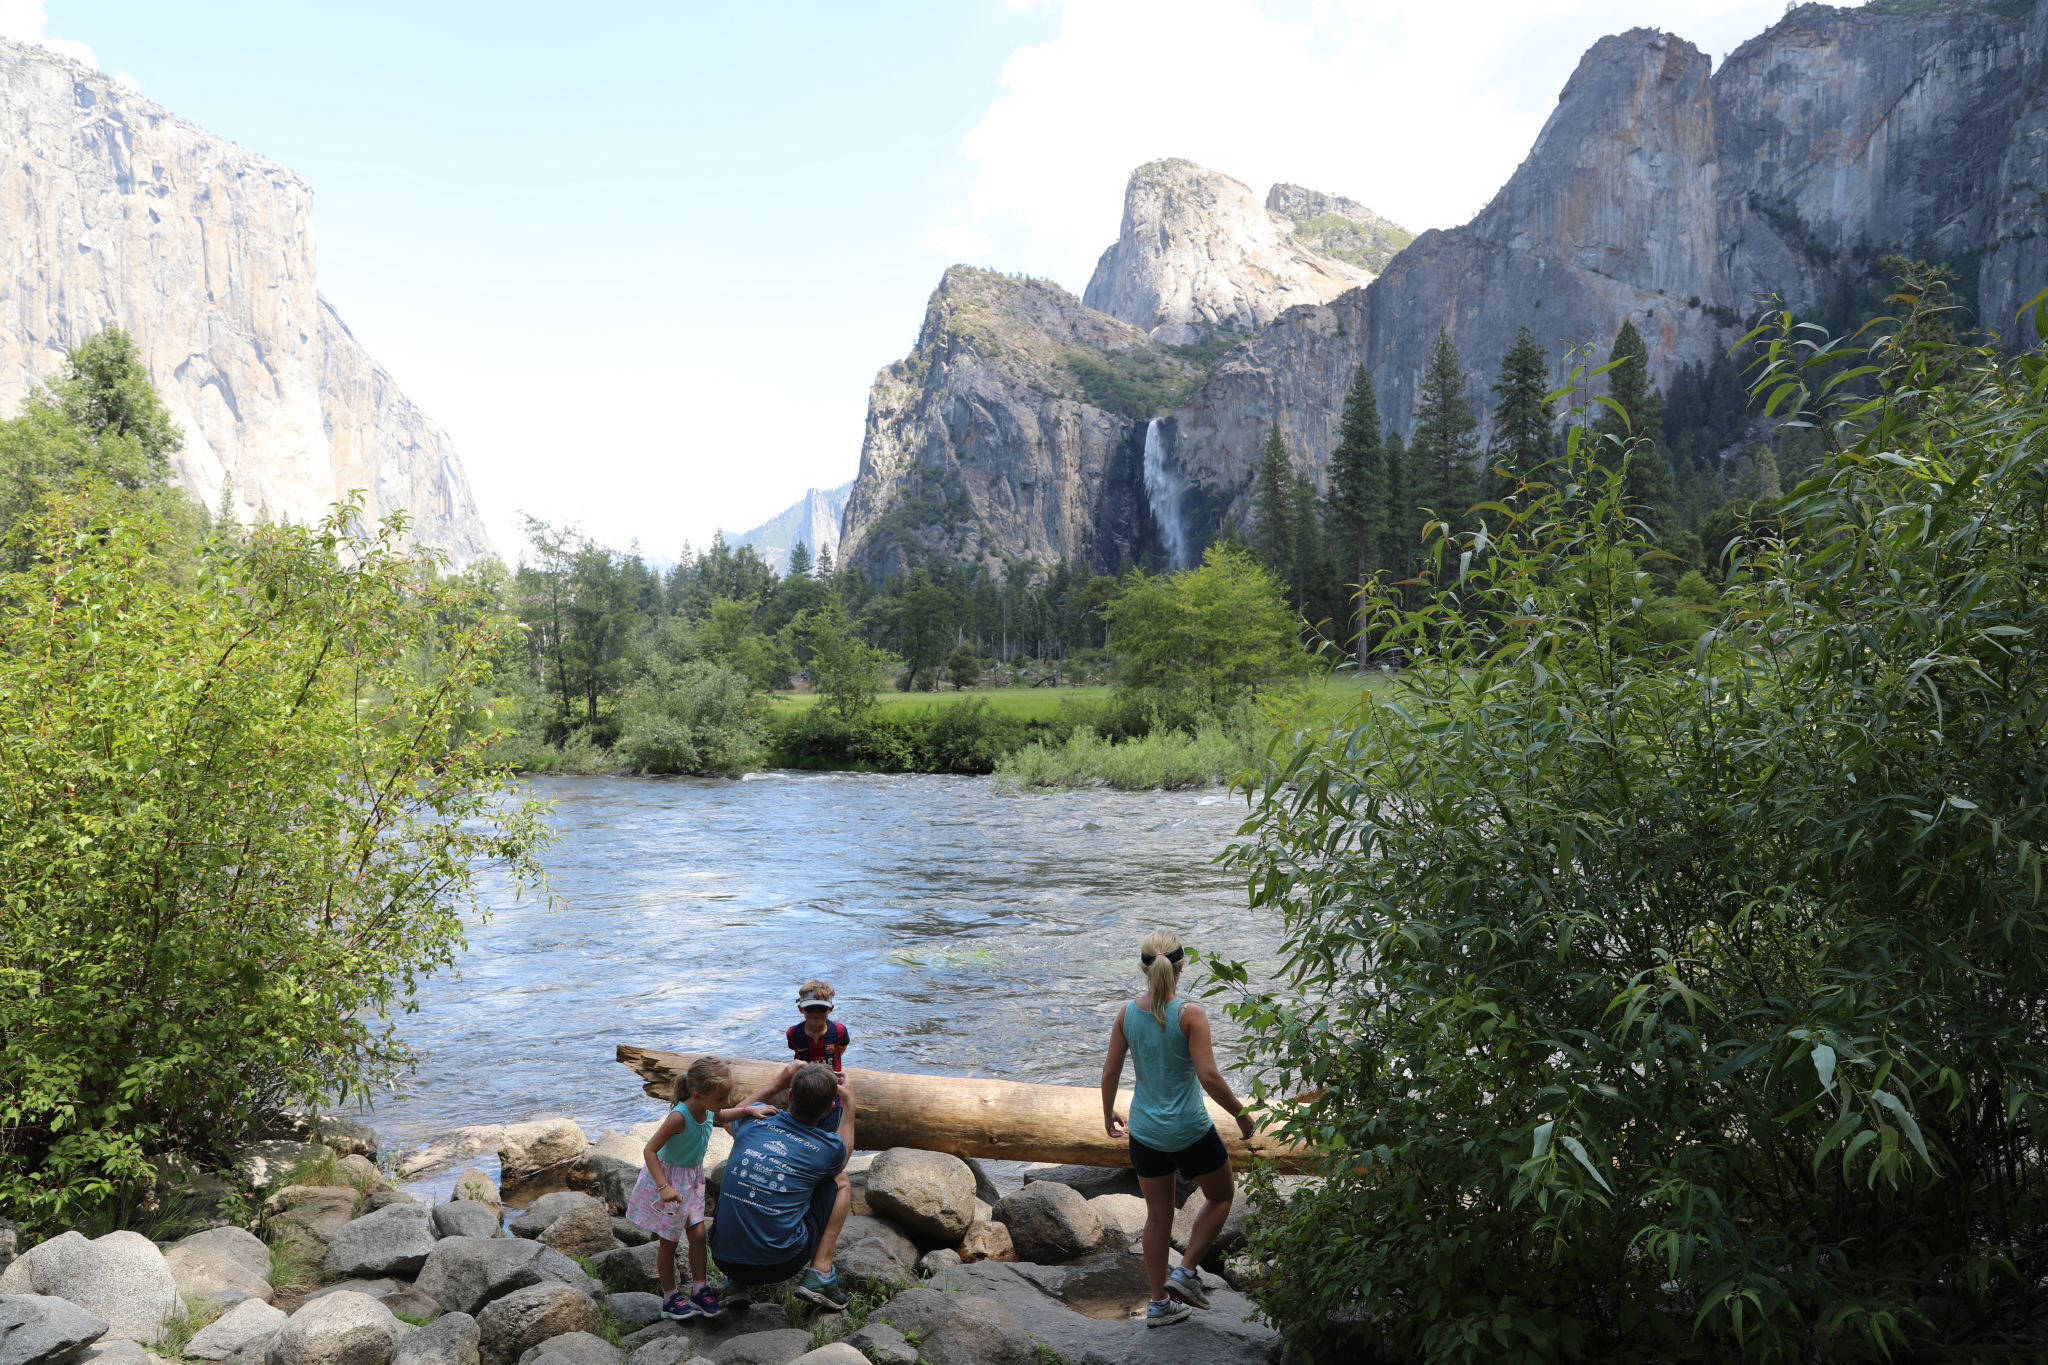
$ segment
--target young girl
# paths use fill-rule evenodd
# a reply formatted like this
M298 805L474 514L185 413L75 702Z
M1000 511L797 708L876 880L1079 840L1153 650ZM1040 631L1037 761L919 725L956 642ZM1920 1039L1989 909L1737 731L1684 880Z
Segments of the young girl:
M1197 1268L1222 1229L1234 1198L1234 1179L1228 1153L1201 1099L1204 1091L1234 1117L1241 1136L1251 1138L1255 1126L1216 1065L1206 1011L1176 998L1184 955L1178 936L1160 929L1142 940L1139 957L1149 985L1145 993L1118 1009L1100 1082L1105 1126L1110 1138L1128 1137L1129 1152L1147 1207L1142 1252L1150 1288L1147 1327L1167 1326L1188 1317L1192 1307L1210 1307ZM1171 1232L1175 1216L1176 1173L1194 1181L1207 1200L1193 1222L1180 1266L1168 1274ZM1136 1080L1128 1125L1115 1107L1126 1055L1134 1060Z
M627 1219L658 1237L657 1270L663 1299L662 1316L679 1321L697 1315L716 1319L724 1307L707 1283L704 1158L713 1124L726 1126L739 1117L767 1118L778 1112L773 1105L755 1104L721 1110L734 1085L730 1065L714 1056L701 1056L691 1065L682 1085L688 1097L675 1105L644 1146L644 1168L628 1200ZM687 1237L691 1286L687 1294L676 1287L676 1242Z

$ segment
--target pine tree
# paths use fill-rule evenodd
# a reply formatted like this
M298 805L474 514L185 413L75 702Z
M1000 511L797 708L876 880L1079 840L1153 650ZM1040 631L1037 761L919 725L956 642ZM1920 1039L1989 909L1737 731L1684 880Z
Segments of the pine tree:
M1330 519L1341 582L1353 585L1363 584L1375 569L1384 567L1390 511L1387 457L1374 388L1369 371L1360 364L1346 400L1337 445L1331 456ZM1353 634L1358 664L1363 668L1368 650L1362 629Z
M1461 524L1475 497L1475 468L1477 419L1468 396L1470 381L1455 345L1442 330L1432 347L1419 392L1409 461L1419 477L1415 501L1455 528Z
M1499 377L1492 390L1498 397L1494 418L1492 464L1516 480L1526 478L1551 457L1553 444L1554 404L1548 400L1548 355L1529 327L1523 326L1501 361Z
M830 545L822 547L818 553L815 566L816 576L822 581L830 582L835 574L834 556Z
M1274 423L1262 448L1256 472L1254 520L1254 534L1259 555L1274 577L1283 584L1293 584L1296 537L1291 459L1278 427Z
M1411 576L1420 520L1414 493L1416 483L1409 452L1399 432L1389 426L1383 445L1383 460L1387 481L1385 529L1379 554L1381 563L1396 580Z
M1290 559L1293 576L1289 584L1297 614L1311 617L1310 604L1313 598L1320 606L1326 566L1317 494L1313 481L1305 475L1295 474L1290 479L1290 526L1293 536Z
M791 548L788 563L788 573L790 577L803 577L808 575L812 567L812 560L810 552L805 542L798 540Z
M1651 539L1660 541L1672 530L1675 490L1670 467L1657 445L1661 432L1661 404L1649 377L1647 345L1630 319L1621 327L1608 360L1619 363L1607 373L1609 397L1621 411L1606 406L1594 423L1595 434L1613 438L1602 445L1616 459L1625 451L1629 461L1623 490L1632 514L1643 522Z

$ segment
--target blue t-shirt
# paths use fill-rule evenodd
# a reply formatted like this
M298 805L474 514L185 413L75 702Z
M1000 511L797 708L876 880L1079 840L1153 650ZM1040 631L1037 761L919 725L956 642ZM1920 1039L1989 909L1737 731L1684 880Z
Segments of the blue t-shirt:
M770 1265L786 1261L806 1248L805 1217L818 1184L832 1180L848 1158L846 1148L834 1130L802 1124L786 1111L767 1119L743 1120L733 1124L734 1144L724 1168L710 1248L717 1261L745 1265Z

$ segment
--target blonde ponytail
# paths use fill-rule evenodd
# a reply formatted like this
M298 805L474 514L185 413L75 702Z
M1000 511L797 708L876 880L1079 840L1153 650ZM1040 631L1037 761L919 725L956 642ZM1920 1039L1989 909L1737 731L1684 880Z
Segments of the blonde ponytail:
M1152 999L1151 1012L1162 1029L1167 1025L1166 1007L1176 994L1182 945L1176 934L1169 930L1160 929L1148 934L1140 944L1141 961L1147 960L1145 968Z

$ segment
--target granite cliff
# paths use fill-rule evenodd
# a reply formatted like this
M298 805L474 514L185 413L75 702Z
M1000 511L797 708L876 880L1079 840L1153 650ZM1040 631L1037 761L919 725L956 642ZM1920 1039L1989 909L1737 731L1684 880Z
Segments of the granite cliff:
M404 395L318 292L311 190L298 176L195 127L96 72L38 47L0 41L0 118L8 154L0 170L0 398L9 405L57 372L68 348L104 326L119 325L131 332L166 403L187 432L175 475L211 509L229 482L240 519L315 520L352 489L363 489L372 516L405 509L419 541L442 548L459 564L493 553L458 456L444 432Z
M801 499L759 526L732 538L732 547L753 546L762 559L779 572L785 572L791 550L798 543L804 544L815 560L820 554L838 555L841 523L852 482L825 491L810 487Z
M1724 351L1759 294L1811 307L1882 251L1902 248L1977 267L1983 325L2009 330L2014 310L2048 280L2048 4L1877 2L1857 10L1805 4L1735 51L1718 74L1698 47L1672 34L1641 28L1601 39L1582 57L1524 162L1490 203L1466 225L1421 233L1363 287L1336 288L1337 267L1365 275L1362 239L1388 240L1361 204L1276 185L1262 214L1243 185L1185 162L1159 162L1133 173L1120 238L1098 265L1083 302L1171 343L1223 326L1249 333L1183 402L1130 416L1158 416L1149 456L1133 435L1153 482L1135 500L1159 510L1134 519L1121 484L1087 531L1088 487L1060 491L1068 547L1092 546L1097 567L1111 567L1110 549L1162 558L1161 526L1180 520L1196 543L1245 512L1259 442L1277 423L1301 467L1322 484L1347 384L1361 363L1373 373L1384 417L1405 432L1430 344L1441 328L1457 343L1474 378L1472 398L1485 415L1494 365L1526 322L1559 360L1574 346L1604 352L1625 319L1648 340L1655 380ZM1047 561L1053 542L1011 538L990 521L976 558ZM865 458L854 496L871 523L892 511ZM1020 446L1003 455L977 454L987 472L1044 458ZM963 493L961 518L981 517L981 503ZM921 401L943 408L946 394L927 389ZM849 555L863 552L848 515ZM1355 225L1333 235L1330 214Z

